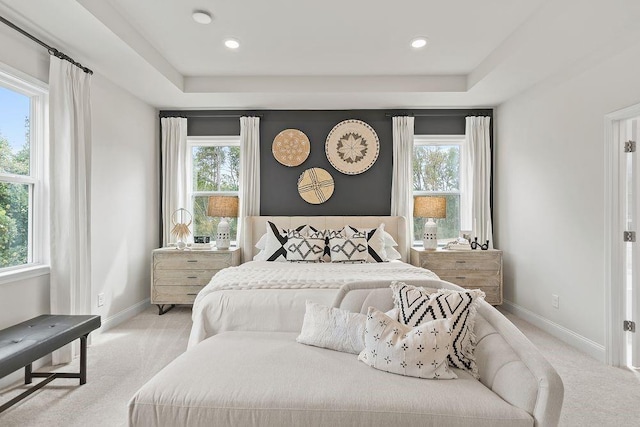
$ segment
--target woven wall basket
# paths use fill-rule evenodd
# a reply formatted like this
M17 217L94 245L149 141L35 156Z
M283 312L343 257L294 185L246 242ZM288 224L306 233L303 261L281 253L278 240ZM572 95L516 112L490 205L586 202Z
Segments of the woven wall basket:
M304 171L300 176L298 182L298 190L301 197L307 202L311 204L321 204L327 201L332 195L334 191L334 181L331 175L325 170L321 168L311 168Z
M326 156L333 167L340 172L349 175L354 175L362 173L369 169L373 165L377 159L379 154L379 140L377 135L373 128L366 123L359 120L350 119L338 123L331 131L327 137L325 146Z
M297 166L303 163L308 158L310 151L310 142L308 137L302 131L295 129L285 129L276 136L272 144L272 152L275 159L280 163L286 166L291 167Z

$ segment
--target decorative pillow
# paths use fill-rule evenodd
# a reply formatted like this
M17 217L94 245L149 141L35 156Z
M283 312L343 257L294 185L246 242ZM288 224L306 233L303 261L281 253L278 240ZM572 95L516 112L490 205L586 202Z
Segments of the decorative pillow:
M287 243L285 244L287 253L286 256L287 261L300 262L320 262L324 253L325 243L324 239L297 237L289 237Z
M390 234L384 230L384 223L382 223L381 226L383 229L383 233L384 244L386 248L398 246L397 242L396 242Z
M364 334L366 315L361 313L355 313L336 308L328 307L306 300L306 309L301 332L296 341L303 344L356 354L360 353L365 348L364 339Z
M287 252L285 245L290 237L301 237L303 232L307 227L305 224L294 229L285 229L280 231L272 222L267 221L266 227L267 231L267 236L265 244L264 253L261 258L261 260L270 261L286 261Z
M344 230L347 237L351 237L357 233L362 233L366 236L368 247L368 257L367 262L382 262L387 261L383 234L384 230L384 224L374 229L357 229L351 226L346 226Z
M393 282L391 286L395 307L399 309L398 321L412 327L437 319L452 318L452 344L447 357L448 361L451 366L469 371L478 379L478 373L474 354L475 344L474 325L478 301L486 296L481 290L472 290L458 291L443 289L429 295L425 289L406 284L402 282Z
M397 260L402 258L401 254L394 248L389 246L388 246L384 248L387 256L387 260L390 261Z
M358 237L345 238L337 237L329 239L329 245L331 257L331 262L341 262L364 263L367 261L368 255L368 248L366 239L364 236Z
M331 252L329 246L329 242L331 238L340 237L345 237L344 228L340 229L330 229L318 230L312 226L308 226L309 231L308 234L309 237L317 238L321 237L325 239L325 251L323 257L323 261L327 262L331 262Z
M458 376L448 368L447 361L452 335L450 319L441 319L428 322L413 328L403 324L372 307L369 307L364 334L365 348L358 356L359 360L377 369L402 375L422 378L441 379L454 379Z

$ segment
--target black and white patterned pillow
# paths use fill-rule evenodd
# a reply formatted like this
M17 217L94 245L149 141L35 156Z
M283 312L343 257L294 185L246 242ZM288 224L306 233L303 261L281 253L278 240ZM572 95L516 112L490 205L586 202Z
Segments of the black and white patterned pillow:
M473 290L457 291L445 289L441 289L434 293L428 294L424 288L417 287L400 282L393 282L391 286L395 307L399 310L398 320L407 325L413 327L432 320L448 318L452 318L452 344L447 358L450 366L470 371L477 379L478 373L474 354L475 344L474 325L477 306L479 300L484 298L485 294L479 290Z
M331 238L341 237L345 237L344 228L340 229L330 229L318 230L312 226L308 226L308 236L314 238L325 238L325 248L323 257L323 261L327 262L331 262L331 252L329 246L329 242Z
M372 229L366 229L362 228L360 229L350 226L346 226L344 230L347 237L351 237L359 233L363 233L366 238L368 246L368 255L367 262L384 262L388 260L386 255L384 235L383 236L384 229L382 225Z
M323 238L314 238L298 236L288 237L288 240L285 245L287 253L286 255L287 261L296 262L320 262L324 253L325 242Z
M358 263L362 263L366 262L368 255L368 245L365 237L354 236L350 238L336 237L329 239L329 245L331 257L331 262Z
M265 244L264 253L261 258L262 260L269 261L277 261L282 262L287 260L287 253L286 244L291 237L301 237L303 232L307 226L305 224L294 229L287 229L279 230L275 224L270 221L267 221L267 236Z

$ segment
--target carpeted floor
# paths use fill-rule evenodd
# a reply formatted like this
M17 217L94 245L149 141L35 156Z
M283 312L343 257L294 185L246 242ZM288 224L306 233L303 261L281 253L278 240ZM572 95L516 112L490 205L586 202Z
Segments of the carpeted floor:
M96 337L88 352L88 383L80 388L76 380L58 379L33 395L0 415L0 427L58 426L110 427L127 425L127 403L136 390L185 349L191 324L190 307L178 307L165 315L159 317L154 306L121 325ZM561 422L561 426L640 426L640 376L631 371L606 366L514 316L506 314L543 353L559 372L565 384L565 398ZM0 404L22 391L25 386L18 384L0 392ZM59 370L76 370L76 365Z

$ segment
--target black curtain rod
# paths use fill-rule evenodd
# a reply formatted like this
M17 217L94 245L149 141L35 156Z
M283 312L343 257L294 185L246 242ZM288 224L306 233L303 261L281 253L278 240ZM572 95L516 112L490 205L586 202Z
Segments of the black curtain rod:
M404 114L400 113L394 114L386 113L384 117L396 117L400 116L419 117L442 117L463 116L467 117L469 116L480 115L484 115L483 116L488 114L487 112L469 111L463 112L439 113L410 113Z
M86 73L93 74L92 70L75 61L70 57L62 52L50 46L34 36L24 30L5 18L0 15L0 21L11 28L45 48L46 48L49 54L71 63L81 69Z
M166 114L161 113L158 115L162 118L174 117L183 118L240 118L245 116L250 117L258 117L262 118L264 115L246 114L213 114L215 113L207 114L181 115Z

